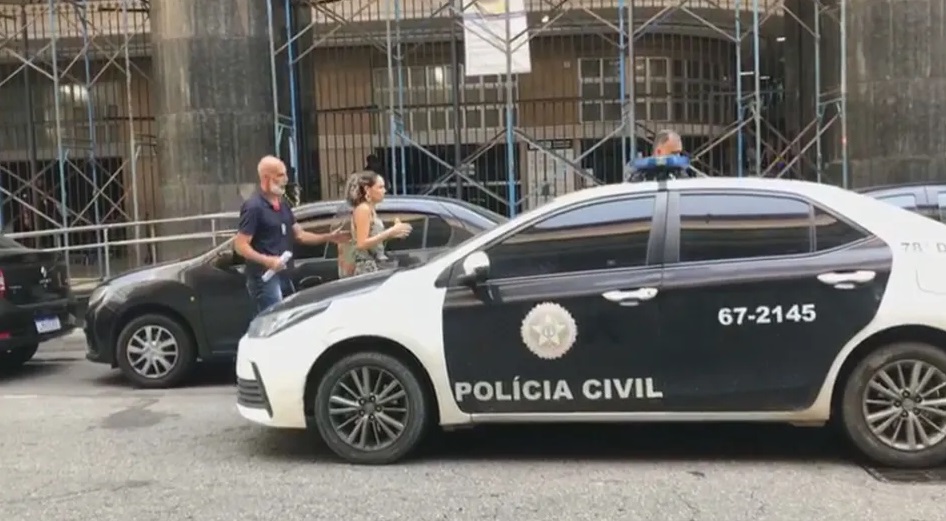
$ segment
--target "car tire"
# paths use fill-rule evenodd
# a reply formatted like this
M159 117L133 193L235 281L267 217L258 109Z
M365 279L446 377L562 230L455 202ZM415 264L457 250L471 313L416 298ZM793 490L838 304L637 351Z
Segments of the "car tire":
M196 352L194 340L184 325L177 320L164 314L150 313L132 319L119 333L116 349L116 361L123 375L137 387L148 389L163 389L175 387L191 375L196 364ZM143 354L133 353L129 357L130 345L134 337L137 346L142 345L142 341L147 339L149 334L156 340L153 348L158 349L169 368L163 363L160 371L151 375L143 374L152 371L139 371L135 366L148 369L147 360L133 364L131 357L140 361ZM173 342L175 355L173 359L166 354L172 349L168 347L168 341ZM157 367L156 362L151 362L151 367Z
M26 348L0 354L0 371L14 371L19 369L34 357L38 350L39 344L37 343Z
M846 434L860 451L872 461L883 466L898 468L924 468L936 466L946 462L946 439L937 441L930 447L912 451L899 448L875 434L868 419L867 401L870 382L884 371L895 369L898 362L903 364L904 378L910 387L911 369L914 362L920 363L924 369L920 376L924 376L929 368L939 372L933 376L933 381L946 376L946 352L931 345L912 342L902 342L885 346L870 353L856 365L845 384L841 404L841 422ZM905 410L910 421L915 417L922 425L930 426L925 420L915 415L925 412L913 402L904 397L901 389L900 400L895 401L890 397L890 406L897 409L892 425L882 432L889 439L896 433L896 441L905 435L905 424L896 432L896 426ZM872 402L869 406L875 411L890 409L879 401L880 395L871 387ZM941 388L931 394L938 399L946 398L946 388ZM928 384L922 388L928 392L936 386ZM932 421L942 421L933 414ZM898 384L899 374L893 379ZM882 421L875 421L880 426L884 425ZM929 396L921 399L929 400Z
M427 430L430 398L425 391L417 374L405 364L392 356L375 352L361 352L345 357L331 366L318 384L314 405L316 428L324 443L337 455L349 463L371 465L383 465L393 463L404 458L418 446ZM356 393L360 391L351 379L352 372L360 376L365 368L369 371L370 390L363 398L364 404L355 404L356 397L345 391L344 386ZM330 405L336 395L352 401L361 411L330 414ZM344 438L360 422L368 429L365 441L374 442L374 447L361 448L355 445L360 439L360 431L354 437L354 441L350 443ZM390 384L396 387L384 395L384 391ZM378 378L384 378L379 385L373 385ZM394 440L380 443L380 437ZM389 434L396 431L398 435L394 438ZM397 423L403 425L402 429L397 428ZM401 399L391 399L401 394Z

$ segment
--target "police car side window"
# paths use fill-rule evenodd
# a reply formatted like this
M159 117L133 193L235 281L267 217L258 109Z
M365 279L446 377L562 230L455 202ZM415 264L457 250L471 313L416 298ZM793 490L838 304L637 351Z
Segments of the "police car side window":
M845 245L859 240L867 236L866 233L840 219L828 212L819 208L815 207L816 251L822 251Z
M682 194L680 200L680 239L679 262L689 262L781 256L807 253L811 252L811 206L807 203L793 198L753 194Z
M518 232L488 249L491 279L545 275L639 266L645 266L655 200L654 196L595 203L554 215Z

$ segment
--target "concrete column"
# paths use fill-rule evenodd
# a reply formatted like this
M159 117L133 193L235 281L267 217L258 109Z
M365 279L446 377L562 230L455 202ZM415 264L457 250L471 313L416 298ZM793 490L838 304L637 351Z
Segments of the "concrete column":
M274 113L270 63L270 47L265 0L151 0L151 38L153 61L152 90L154 94L161 192L159 196L159 217L174 217L236 210L256 182L255 166L262 156L274 152ZM175 256L209 246L209 240L187 244L173 243L162 247L163 257ZM209 223L201 226L167 226L161 233L179 233L209 228Z
M847 43L849 158L852 187L946 178L946 27L944 21L946 6L942 0L847 0L848 12Z

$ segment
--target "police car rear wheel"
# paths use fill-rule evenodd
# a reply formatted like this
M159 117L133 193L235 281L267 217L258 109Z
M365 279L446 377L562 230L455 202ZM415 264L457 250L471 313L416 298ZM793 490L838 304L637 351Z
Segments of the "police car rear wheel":
M842 405L842 421L847 434L862 452L877 463L891 467L916 468L935 466L946 462L946 352L933 346L919 343L898 343L883 347L870 354L855 367L845 386Z
M420 443L427 425L428 399L419 379L407 365L388 355L372 352L364 352L351 355L334 364L326 373L319 384L315 399L316 426L321 437L331 450L350 463L380 465L394 462L404 457Z

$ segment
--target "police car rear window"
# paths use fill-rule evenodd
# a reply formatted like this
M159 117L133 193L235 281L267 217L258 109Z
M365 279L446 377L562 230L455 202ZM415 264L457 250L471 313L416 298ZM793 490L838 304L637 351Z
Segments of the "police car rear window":
M783 197L749 194L682 194L680 201L680 262L689 262L779 256L808 253L812 250L810 205L800 200Z

